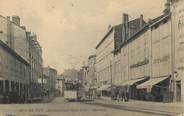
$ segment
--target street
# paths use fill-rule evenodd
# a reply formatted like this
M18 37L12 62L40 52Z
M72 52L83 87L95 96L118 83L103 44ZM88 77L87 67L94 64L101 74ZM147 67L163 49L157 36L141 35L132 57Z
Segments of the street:
M67 116L109 116L134 116L162 116L158 114L152 114L144 112L135 111L134 112L132 108L132 111L124 109L125 110L121 109L109 107L104 107L99 105L91 104L87 104L84 102L78 103L80 102L67 102L62 98L58 97L50 103L40 104L13 104L9 105L5 104L0 105L0 116L60 116L58 115Z

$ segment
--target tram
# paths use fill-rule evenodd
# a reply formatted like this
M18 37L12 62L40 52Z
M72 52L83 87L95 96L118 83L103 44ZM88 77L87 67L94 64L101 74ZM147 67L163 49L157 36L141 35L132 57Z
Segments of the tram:
M81 99L80 84L76 82L65 82L64 98L65 100L70 101L76 101L80 99Z

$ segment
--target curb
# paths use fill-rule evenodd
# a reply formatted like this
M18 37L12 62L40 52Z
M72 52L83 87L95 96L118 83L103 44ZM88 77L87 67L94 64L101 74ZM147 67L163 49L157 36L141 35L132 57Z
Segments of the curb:
M184 112L175 112L163 110L153 109L140 107L132 106L123 105L121 104L122 105L118 104L103 103L96 101L92 102L85 102L85 104L94 105L102 106L103 107L112 108L116 109L129 111L134 112L140 112L149 114L162 115L169 116L167 115L172 116L178 116L182 114ZM103 100L106 101L110 101L108 100Z

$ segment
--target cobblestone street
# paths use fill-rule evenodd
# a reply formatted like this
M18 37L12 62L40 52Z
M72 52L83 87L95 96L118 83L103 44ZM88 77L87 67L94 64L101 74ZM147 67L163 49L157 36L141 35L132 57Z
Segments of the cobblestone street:
M75 102L67 102L62 98L56 98L56 99L51 102L52 103L38 104L18 104L4 105L0 105L0 116L10 116L8 115L15 116L56 116L60 115L65 116L104 116L133 116L131 115L138 116L162 116L158 114L153 114L136 111L130 111L116 108L104 107L92 104L90 106L90 104Z

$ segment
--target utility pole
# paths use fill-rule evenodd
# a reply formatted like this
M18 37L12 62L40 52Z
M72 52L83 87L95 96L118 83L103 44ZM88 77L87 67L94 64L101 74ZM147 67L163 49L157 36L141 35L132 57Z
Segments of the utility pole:
M112 89L113 83L112 76L113 78L112 71L112 61L110 59L110 72L111 80L110 79L111 86L111 99L112 97Z
M175 17L172 15L176 15L174 13L174 8L173 3L170 2L170 5L172 5L171 16L171 72L172 70L171 77L171 88L172 86L171 91L173 92L172 96L173 94L173 102L176 102L176 87L175 72L175 29L174 31L175 23L173 18Z

